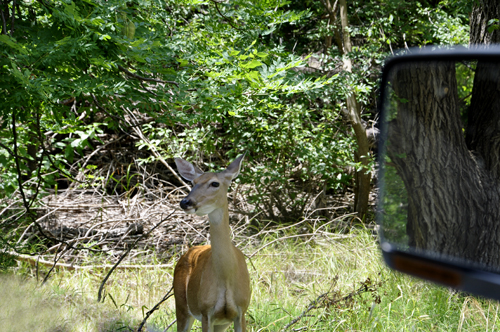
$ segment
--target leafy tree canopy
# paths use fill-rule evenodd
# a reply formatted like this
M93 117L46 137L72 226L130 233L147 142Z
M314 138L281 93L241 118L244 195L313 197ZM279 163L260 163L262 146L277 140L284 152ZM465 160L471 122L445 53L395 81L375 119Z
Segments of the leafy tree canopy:
M204 1L153 0L111 1L32 0L16 1L2 0L2 27L0 55L0 196L22 193L27 205L30 197L55 183L62 176L83 181L78 167L90 167L85 159L101 141L104 134L123 133L130 136L133 128L140 128L149 139L140 143L140 147L158 149L164 158L180 156L206 163L209 168L216 168L242 151L248 151L254 161L242 181L257 184L250 197L257 207L264 208L270 196L278 190L284 207L281 216L292 210L295 204L301 212L311 196L297 195L296 187L301 186L312 195L321 190L340 190L350 185L351 175L346 171L349 166L358 167L353 158L354 140L341 115L346 95L355 90L367 121L373 117L376 97L376 82L381 59L397 48L435 43L466 43L469 1L434 1L358 0L349 3L351 31L355 47L349 56L356 62L352 73L343 72L338 62L343 53L339 44L325 42L325 38L336 35L340 22L325 9L326 1L239 0L228 2L214 0ZM225 156L213 160L209 156Z

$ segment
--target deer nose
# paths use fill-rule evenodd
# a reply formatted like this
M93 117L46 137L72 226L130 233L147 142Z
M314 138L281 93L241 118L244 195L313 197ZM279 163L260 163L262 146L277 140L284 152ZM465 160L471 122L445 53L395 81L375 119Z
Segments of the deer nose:
M187 210L192 204L191 200L186 198L185 198L181 200L180 205L183 210Z

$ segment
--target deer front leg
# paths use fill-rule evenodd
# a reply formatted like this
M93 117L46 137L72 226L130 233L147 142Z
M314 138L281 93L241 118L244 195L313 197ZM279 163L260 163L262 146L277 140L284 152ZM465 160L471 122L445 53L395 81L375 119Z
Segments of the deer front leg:
M207 315L203 315L202 318L202 332L212 332L214 331L213 326L210 321Z

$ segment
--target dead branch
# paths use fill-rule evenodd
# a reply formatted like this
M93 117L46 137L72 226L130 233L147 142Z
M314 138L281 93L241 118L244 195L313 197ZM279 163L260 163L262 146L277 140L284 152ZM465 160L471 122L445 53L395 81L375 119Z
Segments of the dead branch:
M104 270L111 269L114 265L109 264L97 265L89 265L83 266L58 262L55 264L42 258L44 256L40 255L31 256L24 254L20 254L15 252L10 251L1 253L12 257L16 260L22 262L28 263L32 266L40 265L46 267L54 267L58 269L73 271L82 270L80 271L89 270ZM133 265L127 264L123 264L116 267L115 269L124 270L132 270L164 268L172 268L174 264L163 264L143 265L137 264Z
M146 313L145 317L139 326L137 330L137 332L141 332L143 327L147 320L153 312L157 310L163 302L164 302L173 295L172 289L173 291L173 285L170 289L160 301L150 310Z
M306 310L305 310L288 324L281 330L284 331L301 320L307 313L314 309L322 308L330 306L341 302L345 302L351 299L355 296L360 294L372 290L368 287L371 282L368 278L365 282L363 282L361 287L354 291L341 298L338 298L335 296L339 293L335 292L329 291L320 295L313 301L309 305ZM336 281L339 279L336 277L333 282L332 288L336 285Z
M97 302L101 302L102 295L102 291L106 282L112 273L120 263L135 246L139 240L143 238L141 237L147 236L162 223L167 220L173 215L175 211L171 213L167 216L167 217L161 220L152 228L146 233L143 233L127 250L120 258L117 263L113 266L103 280L99 288Z

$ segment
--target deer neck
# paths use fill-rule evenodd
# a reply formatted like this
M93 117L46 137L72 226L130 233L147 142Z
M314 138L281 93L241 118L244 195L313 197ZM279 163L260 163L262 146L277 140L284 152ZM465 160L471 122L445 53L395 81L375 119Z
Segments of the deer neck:
M212 257L214 272L222 278L227 279L234 277L236 268L237 262L234 250L234 245L232 244L229 223L229 216L227 202L224 207L216 209L207 216L209 216Z

